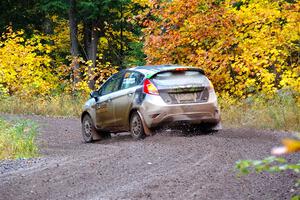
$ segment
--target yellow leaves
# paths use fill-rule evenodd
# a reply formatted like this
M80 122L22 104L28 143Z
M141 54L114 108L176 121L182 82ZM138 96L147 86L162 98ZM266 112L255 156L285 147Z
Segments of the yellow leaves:
M146 0L134 0L131 2L136 3L143 7L151 6L153 4L152 1Z
M50 18L53 23L55 24L54 32L55 33L48 37L50 38L49 39L54 42L54 45L50 47L54 50L58 53L68 53L68 51L70 48L70 32L68 22L67 20L59 18L58 16L51 16ZM83 27L79 26L79 29ZM78 37L82 37L80 34Z
M26 39L23 37L24 31L13 32L11 28L9 28L7 33L1 36L6 39L0 42L0 70L1 74L0 85L5 88L5 90L11 94L17 93L19 95L29 95L40 94L42 95L51 92L51 88L53 88L57 83L57 79L52 75L50 67L51 58L45 52L50 52L51 48L41 43L42 37L38 35L34 35L32 39ZM37 55L39 54L43 54L43 56Z
M86 65L90 67L94 64L93 63L92 60L87 60L89 61L85 62Z
M258 86L256 86L259 90L266 94L273 94L278 86L275 82L277 77L281 79L281 85L291 85L292 80L287 81L284 75L286 71L290 71L293 70L293 64L288 64L287 61L289 60L290 54L295 48L290 38L293 38L299 40L299 31L297 34L297 29L289 29L289 31L284 31L289 25L286 21L284 25L280 24L280 20L284 20L287 11L280 11L279 4L266 1L254 1L253 3L244 7L239 11L235 11L236 17L241 19L235 28L235 35L239 40L239 45L244 51L235 57L235 61L239 59L241 64L244 63L244 66L256 66L253 69L257 76ZM293 16L296 12L292 11L289 15ZM300 91L294 87L292 88Z
M295 66L291 69L293 70L285 70L282 75L282 78L280 82L280 86L284 88L288 88L292 89L296 91L300 91L300 64L299 66Z

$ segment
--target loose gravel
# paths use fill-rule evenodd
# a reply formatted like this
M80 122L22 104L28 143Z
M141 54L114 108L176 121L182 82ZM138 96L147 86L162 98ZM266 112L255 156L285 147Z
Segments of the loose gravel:
M16 116L24 118L29 118L40 124L38 142L41 158L0 161L0 199L7 200L12 199L16 200L21 199L215 199L288 199L300 191L293 186L299 176L291 172L280 174L272 174L262 173L239 177L237 172L234 168L236 161L242 159L261 159L270 155L271 148L280 144L280 140L284 137L289 137L289 134L270 131L261 131L249 129L228 129L209 135L205 135L195 132L191 134L177 130L165 130L143 140L136 141L132 139L128 133L120 133L109 139L90 144L83 143L81 136L80 120L32 116ZM295 154L285 158L291 161L300 160L299 155Z

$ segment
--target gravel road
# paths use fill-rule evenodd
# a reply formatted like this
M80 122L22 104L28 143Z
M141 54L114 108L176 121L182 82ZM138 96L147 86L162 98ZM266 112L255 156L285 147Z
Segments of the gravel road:
M238 177L234 167L236 161L240 159L260 159L269 155L272 147L280 144L280 139L289 135L284 133L246 129L227 129L211 135L192 134L188 135L178 130L168 130L162 131L153 136L140 141L135 141L126 133L118 134L109 139L90 144L83 143L81 137L80 119L70 119L24 116L40 123L40 131L38 142L40 148L41 158L25 160L5 161L0 161L0 199L6 200L31 199L176 199L264 199L288 199L294 194L298 192L294 187L295 180L300 177L290 172L283 174L271 174L261 173ZM298 154L286 158L292 160L299 160Z

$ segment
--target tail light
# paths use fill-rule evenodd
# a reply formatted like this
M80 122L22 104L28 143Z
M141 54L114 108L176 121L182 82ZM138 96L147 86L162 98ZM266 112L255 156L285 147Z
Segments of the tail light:
M155 95L159 95L158 91L155 85L148 79L147 78L144 82L144 93L149 94Z

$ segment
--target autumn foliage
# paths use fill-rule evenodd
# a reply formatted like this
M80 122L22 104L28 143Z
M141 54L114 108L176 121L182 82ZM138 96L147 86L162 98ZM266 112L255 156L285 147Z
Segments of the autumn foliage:
M80 93L85 95L89 93L90 89L87 83L92 79L96 79L95 86L98 88L107 78L118 70L108 62L103 61L101 55L98 56L97 63L97 67L90 70L89 66L93 65L91 61L85 61L82 57L74 58L69 56L60 59L59 54L65 53L65 46L68 41L65 37L66 29L57 30L56 34L51 36L47 36L37 32L28 39L23 31L14 31L10 26L4 34L3 32L0 42L0 97L16 95L20 97L29 99L35 96L42 97L61 93L68 94ZM75 70L73 64L74 60L79 63L80 67ZM78 81L74 82L75 76L79 77ZM66 59L68 64L63 64Z
M144 17L145 50L148 64L155 64L172 63L197 66L204 69L213 81L218 92L223 95L237 97L246 97L258 92L271 96L279 89L287 88L295 92L300 92L300 5L299 1L269 0L231 1L217 1L193 0L187 1L176 0L172 1L152 1L148 13Z
M51 60L50 53L52 52L53 48L44 41L47 38L37 34L29 39L25 39L23 31L13 32L12 28L8 28L7 32L3 34L0 43L0 91L1 95L16 94L21 96L42 95L49 94L57 85L57 78L54 74L51 68Z
M239 1L225 0L191 0L187 1L177 0L170 1L152 0L134 0L135 6L127 6L129 10L136 9L138 3L142 9L134 16L126 10L127 22L131 25L121 34L131 42L131 46L120 42L120 33L119 29L114 30L112 26L108 24L105 28L106 33L99 38L96 60L91 61L84 56L87 52L82 48L81 56L75 57L70 57L70 36L69 21L54 15L48 18L54 26L52 35L32 30L31 35L21 30L13 30L10 26L2 35L0 41L0 94L28 96L83 92L90 92L89 81L95 81L96 89L108 76L125 66L116 66L119 62L130 66L134 63L142 63L144 54L138 50L144 44L147 64L165 64L169 63L196 66L204 69L214 84L217 92L225 98L243 98L259 93L271 97L281 89L288 89L293 94L300 94L300 2L283 0L243 0ZM81 47L84 47L84 24L80 23L78 27L78 38ZM137 27L138 23L143 30L143 37L137 38L137 30L131 30L130 26ZM123 63L114 58L122 56L122 51L129 52Z

